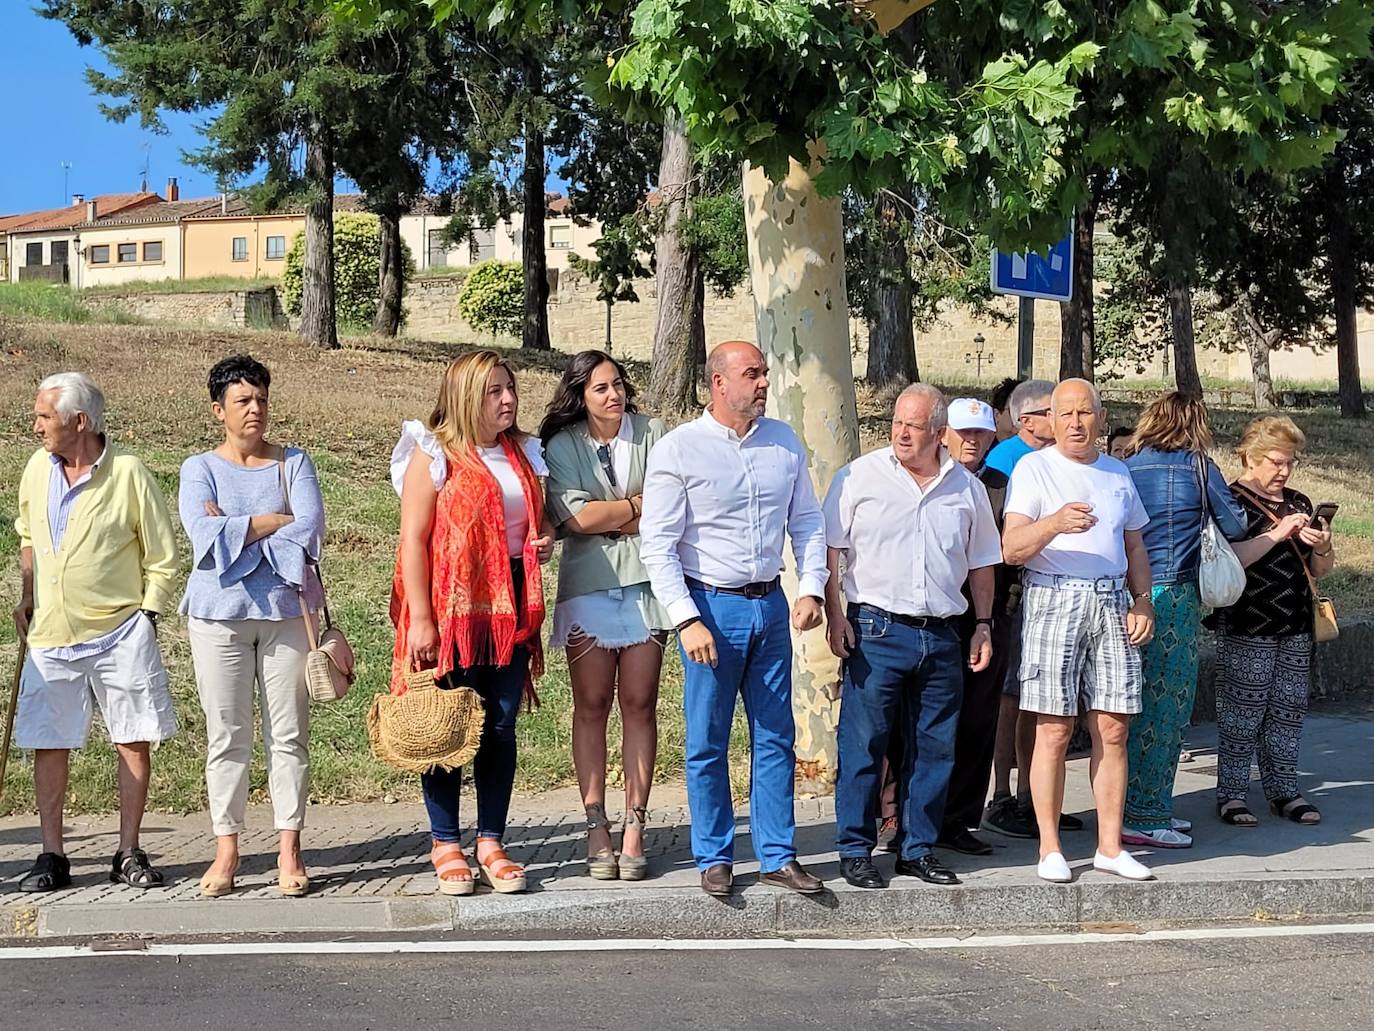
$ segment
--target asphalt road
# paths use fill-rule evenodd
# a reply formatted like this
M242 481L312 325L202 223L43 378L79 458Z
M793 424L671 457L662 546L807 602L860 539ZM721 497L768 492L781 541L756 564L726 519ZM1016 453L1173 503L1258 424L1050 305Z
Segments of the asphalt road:
M111 956L0 961L0 1029L183 1031L196 1028L358 1031L440 1027L499 1030L608 1028L623 1031L834 1028L1013 1029L1018 1031L1157 1028L1262 1031L1367 1031L1374 1023L1374 993L1370 976L1374 934L1292 938L1062 945L1029 944L997 949L885 952L758 951L551 953L504 952L498 955L303 956Z

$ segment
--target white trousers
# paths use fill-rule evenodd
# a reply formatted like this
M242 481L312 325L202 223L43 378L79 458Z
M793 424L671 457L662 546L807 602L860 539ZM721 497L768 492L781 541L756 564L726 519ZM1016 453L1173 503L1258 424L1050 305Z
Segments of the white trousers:
M268 782L277 830L300 830L303 826L309 786L309 698L304 674L309 642L301 620L209 620L192 618L187 622L199 696L206 721L207 742L206 783L213 832L219 837L244 831L254 733L253 713L255 694L260 698L263 741L269 776Z

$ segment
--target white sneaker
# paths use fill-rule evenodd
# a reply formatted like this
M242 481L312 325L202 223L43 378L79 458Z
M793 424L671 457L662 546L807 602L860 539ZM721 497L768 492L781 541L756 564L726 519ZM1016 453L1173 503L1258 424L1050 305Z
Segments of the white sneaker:
M1123 826L1120 838L1124 844L1172 849L1190 848L1194 841L1189 835L1173 828L1146 830Z
M1145 866L1133 858L1130 854L1123 850L1118 856L1109 858L1097 850L1093 863L1094 869L1105 872L1114 874L1130 880L1142 881L1155 879L1155 875Z
M1171 829L1186 834L1190 834L1193 829L1193 825L1191 821L1179 818L1171 818Z
M1037 874L1043 880L1054 883L1069 883L1072 879L1072 873L1062 853L1054 852L1038 861Z

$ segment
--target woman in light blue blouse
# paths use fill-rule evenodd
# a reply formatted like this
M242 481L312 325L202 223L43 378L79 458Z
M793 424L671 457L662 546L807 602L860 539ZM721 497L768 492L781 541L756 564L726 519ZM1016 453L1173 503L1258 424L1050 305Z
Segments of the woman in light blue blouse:
M212 828L217 839L216 858L201 880L201 894L212 897L232 892L239 863L238 836L244 829L253 736L254 695L261 692L262 733L276 828L280 833L278 889L285 896L304 895L310 883L299 852L308 791L308 694L305 678L308 637L304 619L321 608L324 593L317 571L324 531L323 505L313 464L302 451L267 442L269 370L248 356L235 356L219 362L208 375L213 414L224 426L225 441L214 450L187 458L180 471L179 513L192 547L192 570L180 611L186 615L199 696L207 723L206 779Z

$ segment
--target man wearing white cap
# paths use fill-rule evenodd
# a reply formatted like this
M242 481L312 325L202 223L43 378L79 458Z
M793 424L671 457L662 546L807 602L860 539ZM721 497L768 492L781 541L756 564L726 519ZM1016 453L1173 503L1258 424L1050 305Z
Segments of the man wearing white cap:
M934 387L916 383L901 393L895 406L890 446L860 457L836 474L824 504L829 573L826 598L829 644L843 664L836 795L837 846L842 876L856 888L886 887L870 856L875 846L880 769L894 731L905 741L900 772L902 841L896 873L947 886L960 882L934 855L953 763L965 664L982 671L992 658L989 631L994 588L993 567L1002 560L996 524L984 487L940 446L947 420L947 401ZM970 606L961 589L968 580L977 622L969 644L960 639L958 620Z
M963 700L958 723L955 754L939 845L970 855L991 855L992 847L969 831L980 824L989 784L1011 633L1008 605L1016 571L999 561L994 570L994 592L991 623L992 661L980 671L967 666L963 673ZM985 459L997 436L996 414L990 405L971 397L951 400L943 443L950 456L980 481L987 492L993 514L1000 532L1008 475L987 465ZM980 626L969 611L960 620L960 638L970 645ZM971 598L969 583L965 584L964 595Z

